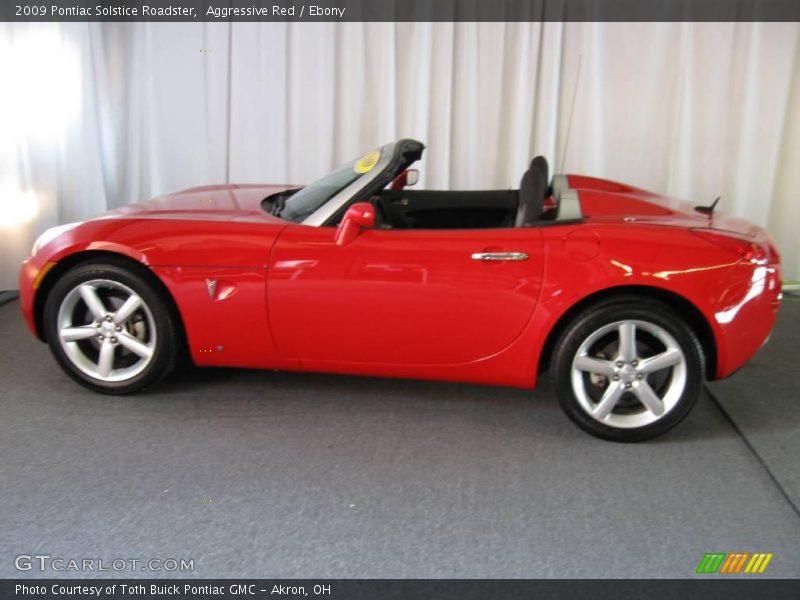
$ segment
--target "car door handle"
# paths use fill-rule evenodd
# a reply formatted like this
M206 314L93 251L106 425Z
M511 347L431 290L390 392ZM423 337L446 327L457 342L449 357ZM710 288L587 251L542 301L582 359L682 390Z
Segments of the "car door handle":
M474 253L470 256L473 260L484 261L522 261L528 259L528 254L521 252L482 252L480 253Z

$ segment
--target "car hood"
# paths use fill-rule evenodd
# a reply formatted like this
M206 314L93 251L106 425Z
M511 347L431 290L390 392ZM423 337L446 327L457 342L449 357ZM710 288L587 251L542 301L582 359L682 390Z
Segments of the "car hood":
M687 227L708 228L731 232L750 237L757 237L763 232L761 228L746 220L728 215L722 210L717 209L710 215L695 210L696 204L710 204L710 200L694 204L674 198L613 181L585 176L568 175L569 186L579 192L582 213L587 220L595 222L639 222Z
M252 220L281 223L287 222L268 214L261 206L262 200L268 196L296 186L284 184L277 185L259 184L226 184L209 186L195 187L120 207L106 214L103 218L142 218L216 220Z

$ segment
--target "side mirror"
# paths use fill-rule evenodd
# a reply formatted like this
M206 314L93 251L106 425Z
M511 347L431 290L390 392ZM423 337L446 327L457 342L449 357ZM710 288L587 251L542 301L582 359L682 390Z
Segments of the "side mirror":
M368 202L357 202L349 207L337 228L335 236L335 241L337 245L345 245L350 243L357 237L361 229L373 227L375 222L375 210L373 205Z
M416 169L410 169L406 171L405 184L407 186L413 186L417 184L419 180L419 171Z

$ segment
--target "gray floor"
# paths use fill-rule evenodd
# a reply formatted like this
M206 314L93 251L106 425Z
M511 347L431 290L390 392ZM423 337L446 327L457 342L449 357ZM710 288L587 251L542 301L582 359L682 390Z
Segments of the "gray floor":
M194 371L177 376L144 395L111 399L82 390L59 371L45 347L26 334L16 301L0 306L0 576L17 577L13 556L38 552L66 558L194 558L197 577L690 577L706 551L763 551L776 553L767 573L771 577L800 577L800 519L794 507L800 498L798 461L800 410L791 373L797 356L800 302L788 299L775 338L753 363L731 379L711 387L723 410L706 395L680 428L652 443L624 446L597 440L576 429L561 413L546 383L536 393L498 388L422 382L232 370Z

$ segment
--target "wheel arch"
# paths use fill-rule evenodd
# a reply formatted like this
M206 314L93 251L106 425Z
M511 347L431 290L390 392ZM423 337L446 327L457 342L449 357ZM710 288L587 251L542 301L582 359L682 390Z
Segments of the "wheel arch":
M188 355L186 331L182 316L174 299L168 288L154 272L141 262L121 253L104 250L84 250L69 255L58 261L55 265L46 275L38 287L34 299L33 313L37 336L43 341L47 341L43 324L44 310L47 299L53 287L60 277L76 266L88 263L110 262L132 270L139 274L152 284L166 301L168 309L178 327L177 333L179 346L183 355Z
M708 380L715 379L717 368L717 343L712 328L703 314L692 302L677 293L657 287L642 285L626 285L603 289L583 298L562 314L551 329L544 343L539 359L538 369L540 373L547 370L557 340L572 320L579 314L594 304L620 297L635 295L660 301L671 308L684 319L700 341L705 359L705 375Z

